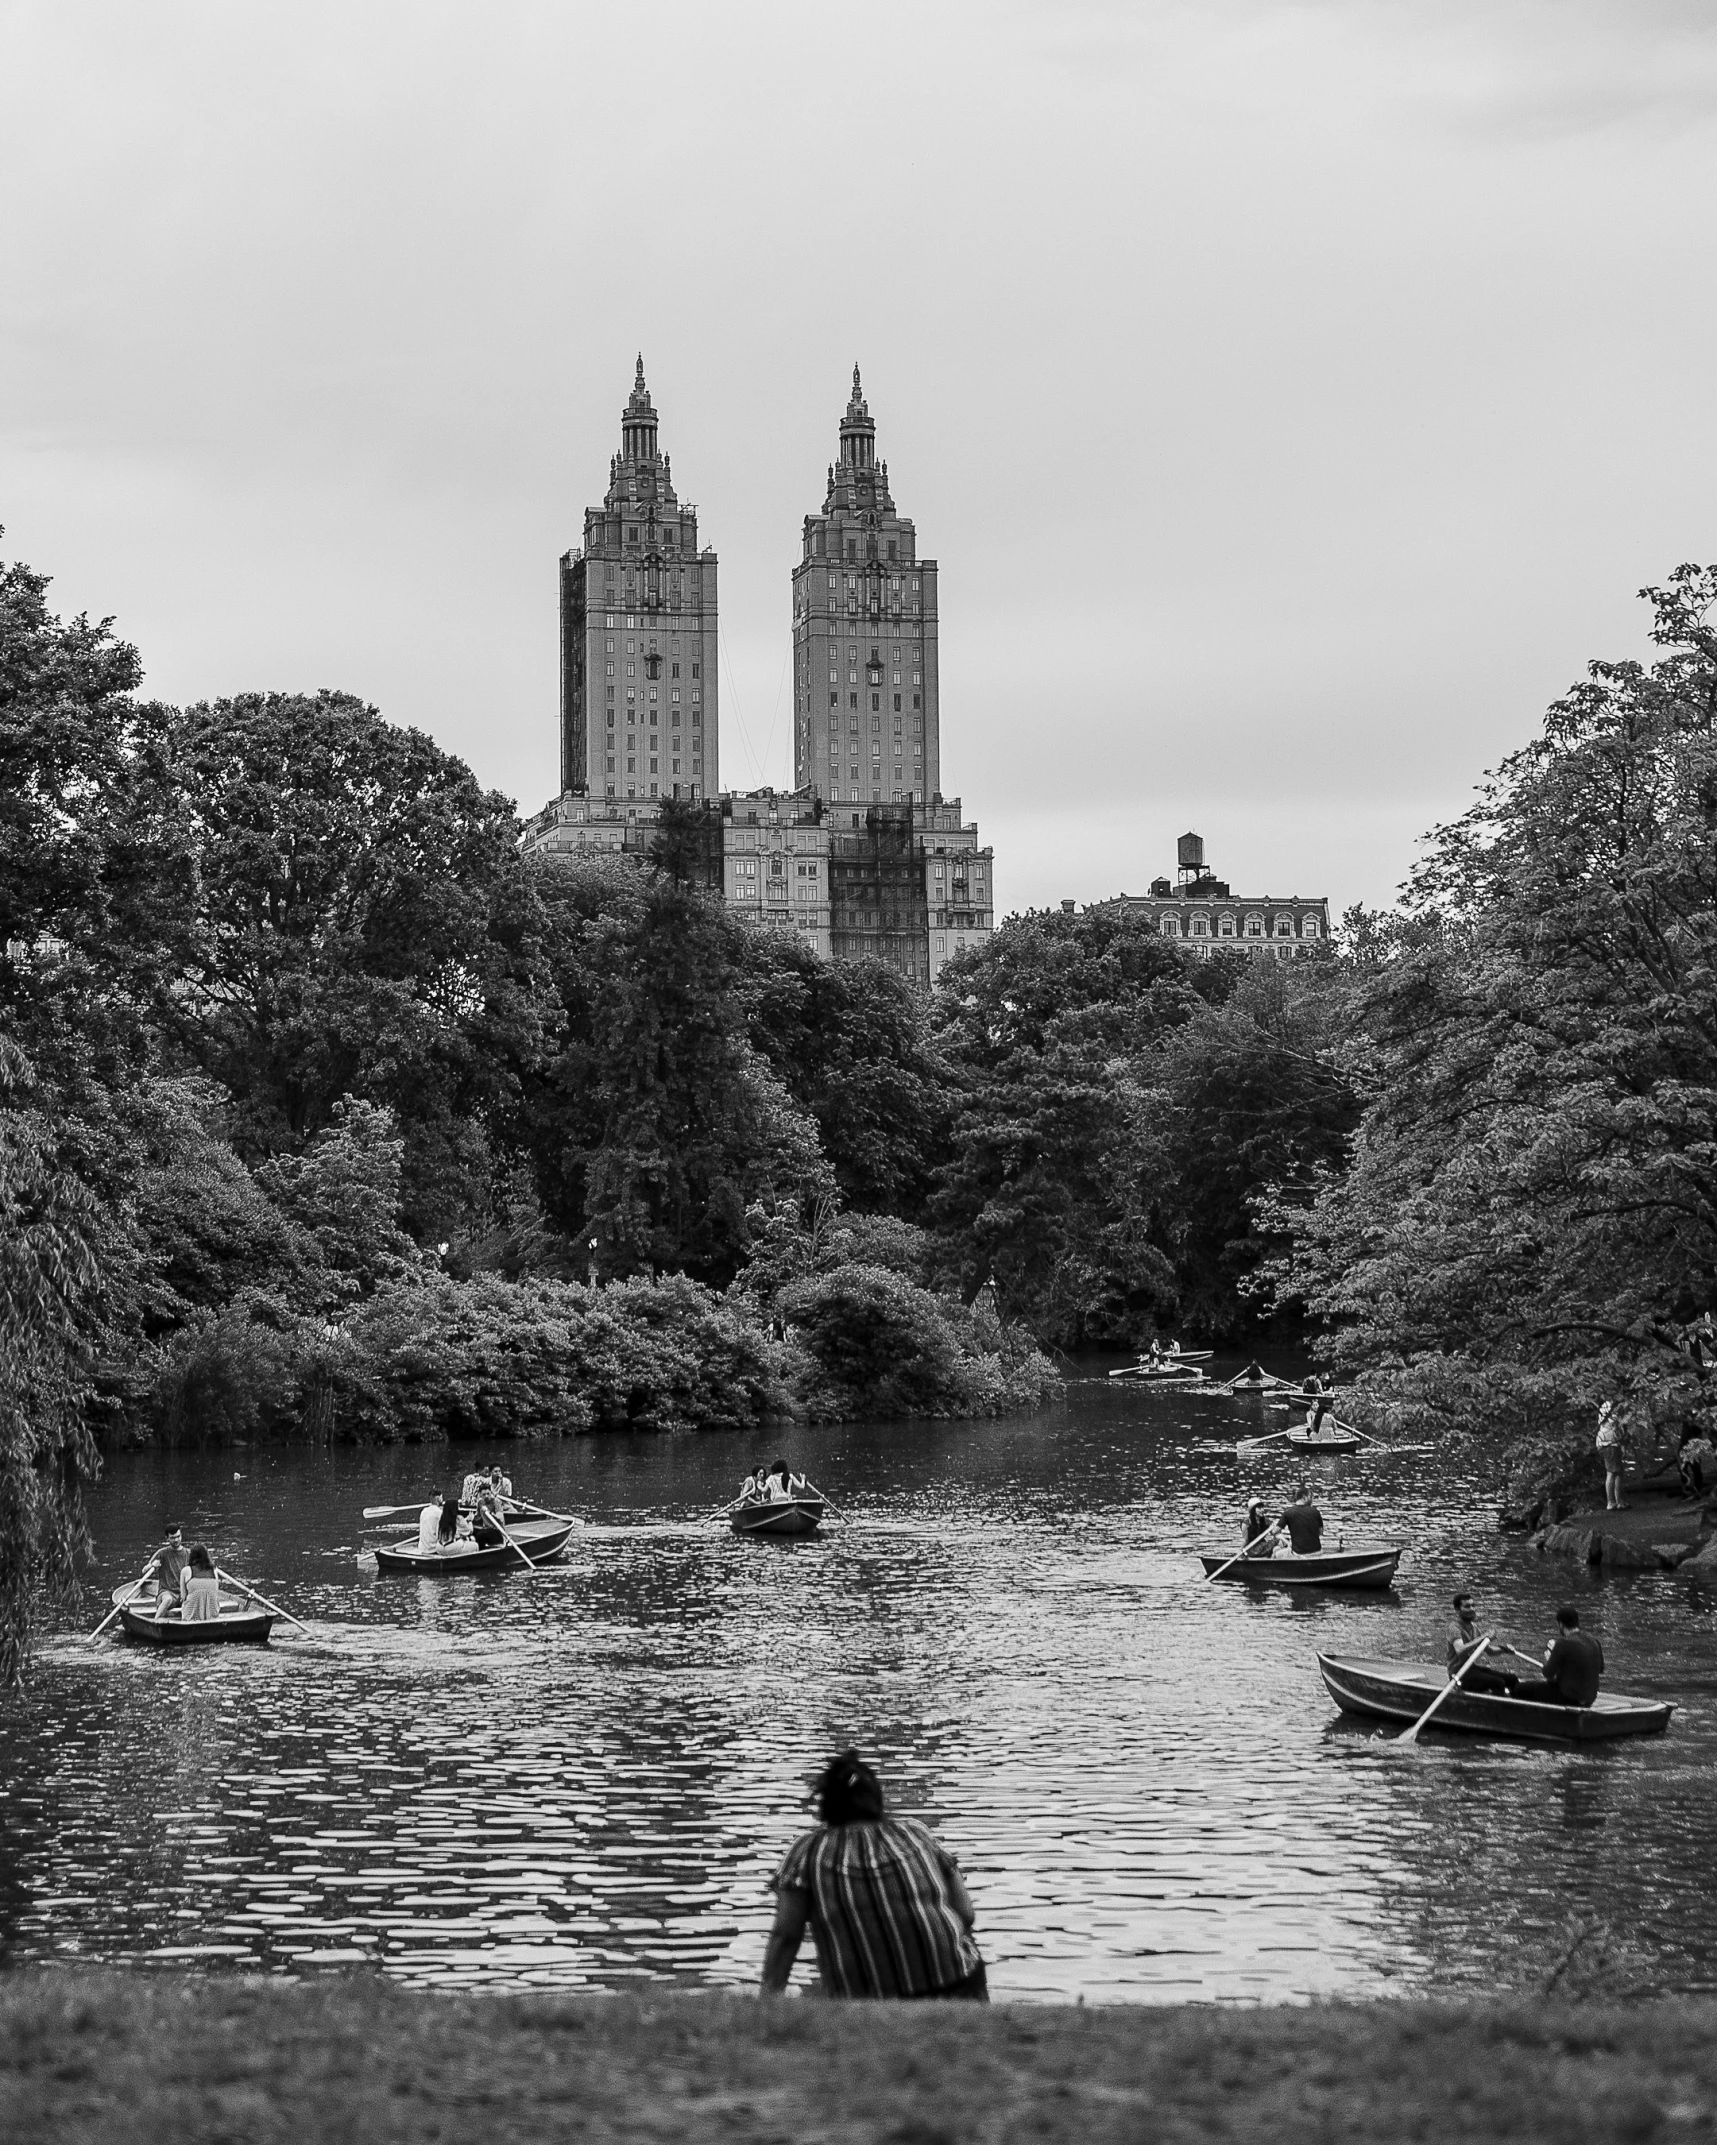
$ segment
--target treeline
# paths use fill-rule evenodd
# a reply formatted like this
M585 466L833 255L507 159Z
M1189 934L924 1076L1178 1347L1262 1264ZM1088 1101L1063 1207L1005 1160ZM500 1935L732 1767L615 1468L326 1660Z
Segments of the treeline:
M1261 1218L1285 1244L1259 1278L1277 1304L1298 1304L1322 1331L1332 1363L1355 1376L1386 1420L1500 1446L1525 1494L1594 1473L1595 1407L1607 1397L1644 1447L1691 1423L1717 1429L1703 1344L1690 1328L1717 1307L1717 629L1717 568L1681 567L1664 588L1648 589L1656 662L1601 662L1547 714L1542 735L1486 780L1470 813L1437 833L1398 913L1349 919L1346 1074L1365 1102L1346 1163L1327 1166L1314 1191L1265 1202Z

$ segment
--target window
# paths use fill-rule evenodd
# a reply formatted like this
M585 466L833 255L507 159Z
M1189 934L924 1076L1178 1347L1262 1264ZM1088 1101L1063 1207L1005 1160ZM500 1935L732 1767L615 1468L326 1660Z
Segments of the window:
M607 727L611 729L614 727L615 719L615 713L614 709L610 707L607 711Z
M635 677L636 673L636 667L635 663L629 662L626 667L626 673L628 677Z
M914 692L912 702L914 709L921 708L921 694Z
M1301 934L1304 939L1317 939L1320 935L1320 926L1319 921L1315 916L1307 915L1302 918L1301 925Z
M1275 935L1279 938L1290 938L1293 934L1293 927L1291 918L1285 914L1277 917L1275 924Z
M889 540L887 544L887 556L892 562L897 556L897 540ZM894 584L898 588L898 581Z
M697 679L700 675L700 668L699 664L694 662L691 667L691 675L693 679Z
M900 711L902 704L902 695L897 692L893 694L893 708L896 713Z
M839 702L839 696L837 691L831 691L829 695L829 704L832 709L838 708Z
M1219 921L1219 935L1224 938L1233 938L1235 934L1235 919L1230 915L1223 915Z
M1263 921L1261 917L1255 914L1250 914L1246 917L1244 926L1245 934L1248 938L1260 938L1263 934Z
M1179 921L1176 916L1164 914L1160 920L1160 932L1163 937L1179 937Z
M615 676L615 665L609 662L606 666L606 675L611 678Z
M872 692L871 697L871 706L873 711L880 709L880 694Z
M674 662L671 666L671 677L677 679L680 675L680 666L678 662ZM676 693L675 697L678 697Z
M849 694L849 706L853 709L857 709L859 702L858 692L854 691Z

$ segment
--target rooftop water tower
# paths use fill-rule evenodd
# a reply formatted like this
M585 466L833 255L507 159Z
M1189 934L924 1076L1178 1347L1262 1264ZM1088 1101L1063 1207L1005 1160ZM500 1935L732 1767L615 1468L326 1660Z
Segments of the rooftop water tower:
M1205 874L1204 845L1201 836L1189 831L1178 839L1177 854L1179 877L1183 885L1203 878Z

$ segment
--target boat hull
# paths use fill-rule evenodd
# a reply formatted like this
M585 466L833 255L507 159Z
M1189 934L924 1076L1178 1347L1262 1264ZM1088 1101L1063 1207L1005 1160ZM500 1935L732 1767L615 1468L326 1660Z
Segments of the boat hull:
M523 1561L509 1542L498 1539L492 1542L470 1542L453 1549L420 1553L415 1546L380 1545L375 1552L379 1569L388 1572L408 1572L433 1576L454 1576L469 1572L502 1569L524 1570ZM572 1524L538 1520L509 1528L509 1533L534 1565L560 1554L573 1531Z
M1397 1546L1379 1544L1338 1551L1244 1558L1223 1568L1227 1560L1220 1554L1200 1553L1206 1576L1239 1583L1358 1590L1382 1590L1392 1586L1403 1549Z
M160 1646L204 1645L214 1643L266 1643L277 1617L248 1602L228 1607L229 1597L224 1597L220 1617L183 1622L177 1606L158 1616L153 1602L121 1605L119 1623L126 1637ZM120 1589L121 1601L129 1590Z
M1314 1437L1304 1432L1291 1430L1286 1433L1285 1442L1295 1452L1312 1455L1324 1454L1345 1455L1359 1452L1364 1449L1364 1440L1346 1433L1324 1434Z
M1428 1726L1504 1739L1564 1744L1604 1741L1665 1731L1670 1723L1674 1705L1601 1692L1590 1708L1543 1704L1461 1688L1440 1707ZM1408 1723L1417 1720L1447 1683L1447 1671L1439 1664L1318 1655L1318 1665L1327 1689L1343 1712L1362 1718Z
M742 1505L733 1511L731 1517L733 1530L743 1535L773 1537L801 1537L815 1533L827 1509L823 1499L797 1499L792 1501Z

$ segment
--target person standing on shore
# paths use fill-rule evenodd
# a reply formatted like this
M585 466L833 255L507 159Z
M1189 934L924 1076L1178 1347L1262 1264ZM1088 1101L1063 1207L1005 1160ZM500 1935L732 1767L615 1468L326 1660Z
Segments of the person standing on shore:
M1599 1407L1596 1446L1604 1464L1606 1510L1627 1510L1622 1494L1622 1481L1625 1458L1625 1444L1621 1427L1613 1402L1606 1400Z
M988 2001L985 1969L972 1935L975 1914L957 1863L924 1826L910 1818L889 1818L880 1779L853 1749L847 1749L823 1769L814 1791L821 1823L793 1843L771 1883L778 1902L761 1979L762 1994L785 1991L808 1922L812 1932L824 1994L831 1997Z

